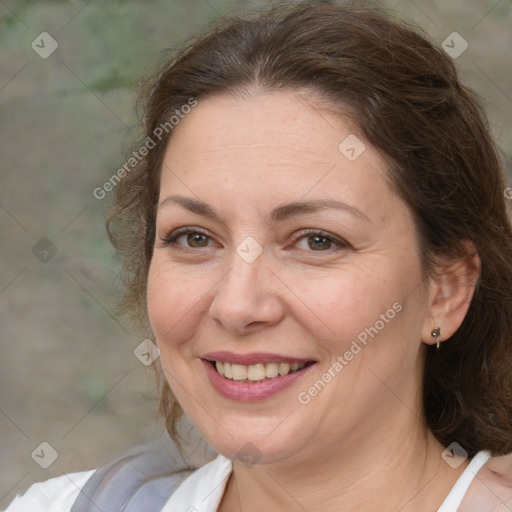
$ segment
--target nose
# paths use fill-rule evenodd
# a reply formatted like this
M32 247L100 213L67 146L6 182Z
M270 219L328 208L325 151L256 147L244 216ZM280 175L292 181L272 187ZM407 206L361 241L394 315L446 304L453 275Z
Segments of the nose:
M278 324L284 316L284 306L279 293L279 286L280 282L268 266L263 252L255 261L247 262L234 251L231 263L231 268L220 281L209 309L210 316L219 325L234 334L241 335L247 334L263 328Z

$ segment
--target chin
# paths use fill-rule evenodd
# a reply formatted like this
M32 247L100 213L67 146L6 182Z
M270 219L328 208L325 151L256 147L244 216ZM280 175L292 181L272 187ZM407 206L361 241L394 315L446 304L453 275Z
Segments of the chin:
M251 422L245 419L240 419L240 424L235 428L223 427L230 424L234 424L234 419L227 420L223 417L219 418L220 424L210 418L202 418L192 417L191 419L200 433L215 451L234 461L238 460L248 465L261 464L270 464L280 462L296 455L301 449L307 440L302 440L297 433L304 430L297 427L291 430L276 426L283 420L277 421L273 418L253 418Z
M213 446L215 450L224 456L234 461L239 461L244 464L249 465L261 465L278 463L291 457L296 454L297 446L291 447L283 446L282 442L279 446L269 445L269 442L252 442L246 437L237 443L232 441L228 443L217 443L217 446Z

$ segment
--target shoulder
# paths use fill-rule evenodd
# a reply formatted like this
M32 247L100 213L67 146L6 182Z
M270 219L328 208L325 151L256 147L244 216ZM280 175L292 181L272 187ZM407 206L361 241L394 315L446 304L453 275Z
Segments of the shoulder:
M182 454L166 435L161 435L143 443L133 446L105 465L97 470L66 474L31 486L23 496L17 496L5 512L60 512L110 510L135 510L139 512L150 510L160 510L167 500L181 484L197 468L183 459ZM193 450L196 462L204 464L213 456L196 445ZM127 508L128 502L132 508Z
M73 504L83 487L96 470L87 471L65 474L59 477L53 478L43 482L33 484L23 495L18 495L11 503L8 507L5 512L69 512Z
M512 453L506 455L490 458L475 476L461 504L460 512L510 512L512 509Z

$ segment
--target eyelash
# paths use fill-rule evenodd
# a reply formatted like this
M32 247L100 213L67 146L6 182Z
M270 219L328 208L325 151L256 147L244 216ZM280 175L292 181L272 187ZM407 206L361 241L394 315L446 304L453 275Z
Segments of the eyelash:
M164 246L174 245L181 250L194 250L206 248L210 246L197 248L181 246L175 243L177 239L184 235L191 234L200 234L211 239L211 238L206 232L199 228L186 227L176 230L166 237L163 241ZM352 246L347 242L321 230L306 230L293 240L294 244L304 238L310 238L315 236L324 238L331 241L336 246L340 249L343 248L352 248ZM325 250L315 251L311 250L306 252L331 252L332 248Z

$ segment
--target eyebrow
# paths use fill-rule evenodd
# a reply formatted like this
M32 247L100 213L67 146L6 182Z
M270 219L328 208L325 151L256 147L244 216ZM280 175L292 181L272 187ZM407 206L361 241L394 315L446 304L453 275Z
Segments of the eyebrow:
M331 209L338 209L344 211L369 222L371 221L366 214L355 207L341 201L325 200L298 201L276 207L270 214L270 221L275 222L279 222L287 219L293 216L298 215L317 212L322 210ZM222 222L221 218L211 206L200 200L177 195L173 195L165 198L158 204L158 210L170 203L178 204L194 213L217 221Z

